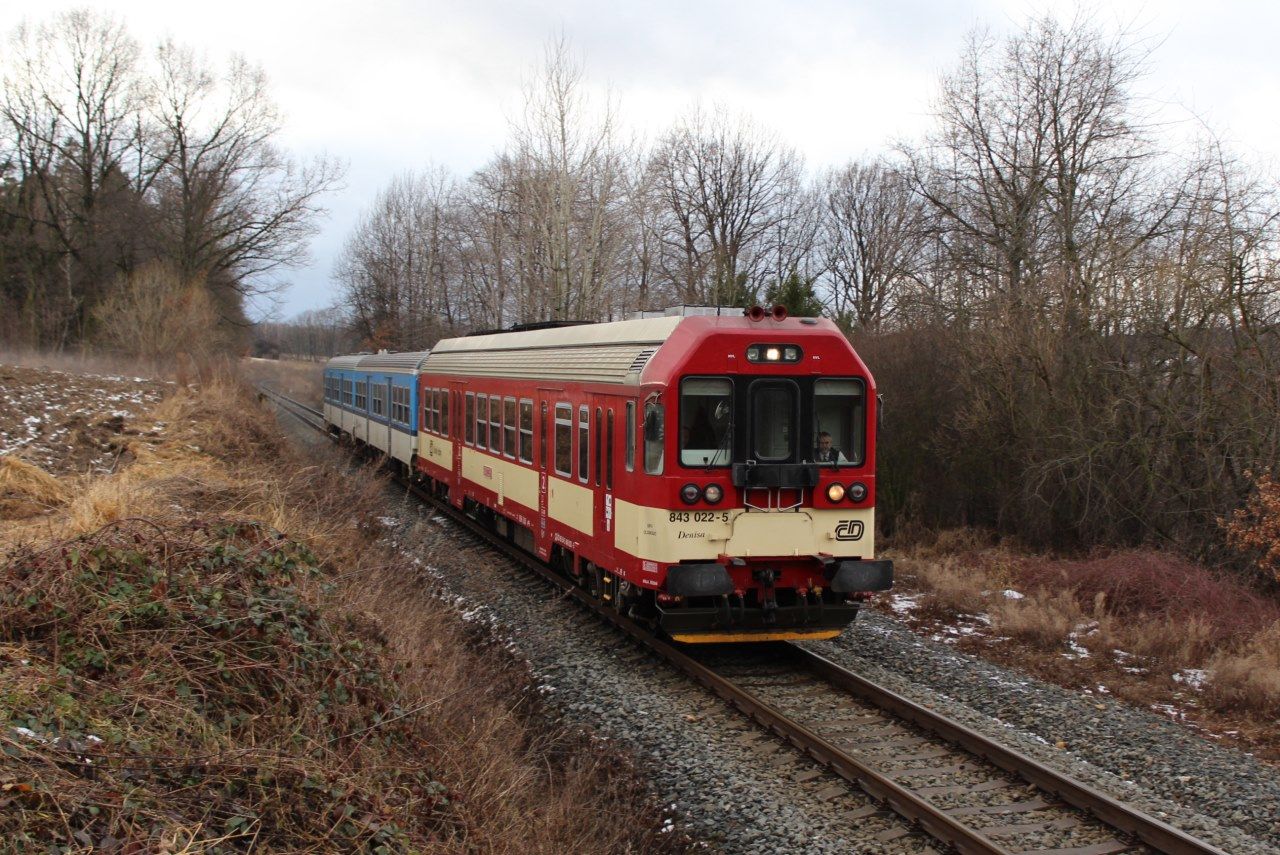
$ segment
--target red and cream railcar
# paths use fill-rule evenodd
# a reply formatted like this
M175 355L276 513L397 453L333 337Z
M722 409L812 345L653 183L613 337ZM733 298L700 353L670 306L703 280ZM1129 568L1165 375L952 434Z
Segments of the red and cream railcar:
M831 637L855 617L860 602L891 585L892 563L874 560L876 394L872 376L844 337L830 321L754 311L746 315L690 314L686 310L660 317L479 335L440 341L422 363L418 380L422 407L416 471L440 493L619 607L654 621L676 640L685 642Z

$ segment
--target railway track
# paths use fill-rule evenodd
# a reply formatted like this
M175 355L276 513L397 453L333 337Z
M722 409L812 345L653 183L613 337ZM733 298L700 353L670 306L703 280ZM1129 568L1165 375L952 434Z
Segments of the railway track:
M412 481L403 479L408 490L513 562L525 568L723 699L762 726L957 852L987 854L1103 855L1152 851L1178 855L1226 855L1221 850L923 706L894 693L801 646L785 644L699 648L690 653L652 635L647 628L594 599L583 589ZM305 424L327 434L323 414L262 385L259 393Z

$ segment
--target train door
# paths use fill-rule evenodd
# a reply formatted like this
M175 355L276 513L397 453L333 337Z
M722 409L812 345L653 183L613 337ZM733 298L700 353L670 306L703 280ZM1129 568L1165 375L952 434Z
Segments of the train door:
M450 393L452 397L452 405L449 409L450 431L453 452L452 469L449 481L454 504L461 508L463 503L462 468L463 441L466 415L464 408L464 384L456 383Z
M589 395L589 432L586 436L589 448L588 486L592 491L594 498L593 528L597 544L612 552L614 511L613 496L612 449L610 421L609 417L611 402L604 395Z
M535 407L537 424L536 435L535 465L538 473L538 530L536 534L536 543L539 554L545 559L550 556L550 544L548 538L549 473L551 465L551 457L554 453L553 437L554 425L554 408L558 390L540 388L537 393Z
M391 414L393 382L392 377L388 376L385 383L385 393L383 399L383 403L384 411L381 415L386 418L386 446L387 455L394 458L395 454L394 439L394 430L392 426Z

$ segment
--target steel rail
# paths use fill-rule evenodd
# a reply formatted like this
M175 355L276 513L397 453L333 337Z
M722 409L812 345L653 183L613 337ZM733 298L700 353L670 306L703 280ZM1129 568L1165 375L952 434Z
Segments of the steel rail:
M409 479L399 479L408 490L488 546L504 555L686 674L768 730L847 781L855 784L903 818L964 854L1008 855L1012 853L981 833L957 821L946 812L874 768L866 764L655 635L649 629L606 605L529 553L499 537L453 505L434 496ZM863 678L813 652L791 644L805 666L826 681L930 732L1054 795L1074 807L1168 855L1223 855L1227 853L961 725ZM275 391L258 387L301 421L337 440L328 430L322 414Z
M1226 855L1221 850L1195 838L1162 821L1111 797L961 724L883 687L814 652L793 644L792 648L806 668L824 680L979 757L1058 797L1064 802L1092 814L1108 826L1131 835L1161 852L1176 855Z

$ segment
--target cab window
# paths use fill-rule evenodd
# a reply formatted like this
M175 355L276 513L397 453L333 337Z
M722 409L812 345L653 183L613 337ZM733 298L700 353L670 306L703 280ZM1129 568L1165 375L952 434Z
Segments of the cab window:
M665 420L663 405L655 402L645 404L643 429L644 441L644 469L647 474L662 475L664 466Z
M865 389L862 379L824 379L814 382L814 423L813 452L809 459L822 463L837 465L861 465L864 459L866 411Z
M684 378L681 384L680 413L680 462L682 466L693 467L726 466L731 462L732 436L732 384L728 378L694 378Z

